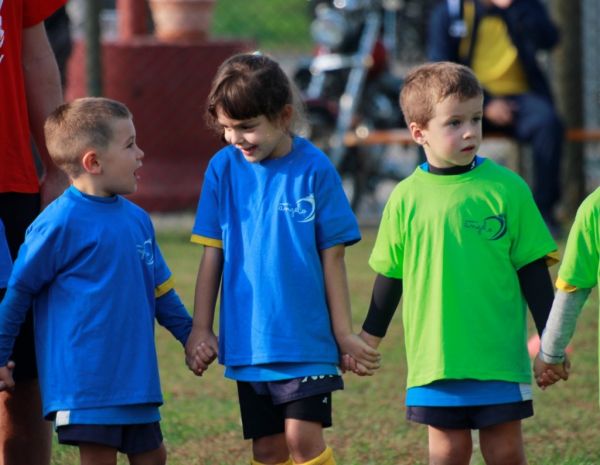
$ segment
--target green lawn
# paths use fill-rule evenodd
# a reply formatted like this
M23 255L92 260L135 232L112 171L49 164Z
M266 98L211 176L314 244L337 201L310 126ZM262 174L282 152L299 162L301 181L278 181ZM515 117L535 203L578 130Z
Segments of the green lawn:
M407 422L403 403L405 376L405 366L400 314L397 314L381 347L383 366L376 376L363 379L350 374L345 377L346 389L334 395L334 427L327 431L327 441L334 448L339 465L369 465L425 464L427 459L427 443L426 428ZM196 378L185 367L182 348L162 329L157 329L157 335L165 404L162 409L162 426L171 465L228 465L249 463L250 444L242 440L238 414L237 399L234 383L224 379L222 367L215 365L201 378ZM524 422L527 453L531 465L591 465L600 463L600 411L598 407L597 366L597 298L595 293L580 319L574 342L572 379L545 392L534 387L536 416ZM195 276L201 252L200 247L188 243L189 230L159 232L159 242L175 277L178 290L187 306L191 309ZM347 256L355 329L359 328L368 303L373 276L366 263L374 238L374 230L364 229L364 241L348 249ZM77 463L76 448L55 446L52 464ZM477 450L472 465L483 463Z

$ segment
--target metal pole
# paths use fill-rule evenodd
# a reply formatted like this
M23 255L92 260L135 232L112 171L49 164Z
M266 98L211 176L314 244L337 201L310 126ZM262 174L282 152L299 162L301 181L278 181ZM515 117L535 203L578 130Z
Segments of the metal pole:
M89 96L102 96L102 71L101 42L100 38L101 34L100 27L100 11L101 9L100 0L87 0L85 29L86 45L86 61L87 83L87 92Z
M583 104L582 97L583 93L582 70L581 5L580 0L569 1L555 0L551 3L553 16L561 31L561 42L553 56L554 67L553 74L558 107L567 127L578 128L583 126ZM562 162L563 182L563 189L562 202L565 212L565 216L571 217L585 194L585 183L583 167L583 147L581 143L565 143Z

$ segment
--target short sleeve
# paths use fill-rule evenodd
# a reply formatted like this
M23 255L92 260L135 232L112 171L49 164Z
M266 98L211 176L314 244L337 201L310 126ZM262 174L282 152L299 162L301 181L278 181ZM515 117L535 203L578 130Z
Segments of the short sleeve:
M67 2L65 0L23 0L23 28L28 28L40 23L46 19Z
M333 166L328 162L318 174L316 182L315 203L317 246L320 251L340 244L351 245L359 241L361 237L357 220L350 206L339 177Z
M55 252L64 249L61 244L62 234L60 228L43 222L34 222L27 231L24 243L20 247L8 285L35 296L47 284L53 279L60 266L59 260L65 255Z
M403 279L404 247L404 235L398 213L398 209L395 204L392 197L385 206L374 246L369 259L369 266L377 273L390 278Z
M598 249L600 245L598 233L598 222L600 218L597 205L589 199L585 201L579 208L574 222L569 234L562 262L558 274L559 278L570 285L580 288L592 288L597 284L598 278L599 256Z
M202 187L192 231L192 242L201 242L199 238L206 238L213 239L218 241L222 240L222 231L219 219L219 204L217 186L217 178L214 165L211 161L205 173Z
M557 251L557 247L548 229L527 185L522 180L508 195L513 196L512 208L508 213L508 231L514 231L510 255L513 265L517 270L534 261L549 255Z

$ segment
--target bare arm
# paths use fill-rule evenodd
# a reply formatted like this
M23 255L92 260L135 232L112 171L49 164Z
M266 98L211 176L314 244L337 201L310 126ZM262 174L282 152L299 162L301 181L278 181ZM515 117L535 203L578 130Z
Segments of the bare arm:
M195 291L193 324L191 332L186 344L186 361L191 370L199 376L207 369L209 364L216 358L218 351L218 342L213 330L215 308L222 276L223 264L223 252L220 248L205 246L204 253L199 266Z
M379 353L368 345L353 333L352 326L350 300L344 257L345 245L338 245L321 251L321 259L323 266L325 284L327 299L334 335L343 355L348 354L367 369L370 375L379 366Z
M63 192L68 185L68 178L52 162L47 152L44 139L43 128L46 117L58 106L62 103L63 99L59 72L54 55L47 38L43 23L38 24L23 30L22 59L30 124L31 131L41 156L45 169L41 187L42 206L46 205L52 200Z

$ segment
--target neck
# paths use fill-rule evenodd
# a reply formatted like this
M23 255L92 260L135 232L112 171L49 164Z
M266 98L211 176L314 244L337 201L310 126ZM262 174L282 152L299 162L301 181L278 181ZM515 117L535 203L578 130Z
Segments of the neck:
M476 156L470 163L466 165L458 165L450 167L442 168L436 167L429 163L428 164L429 172L433 174L442 175L453 175L462 174L467 172L475 168L476 164Z

